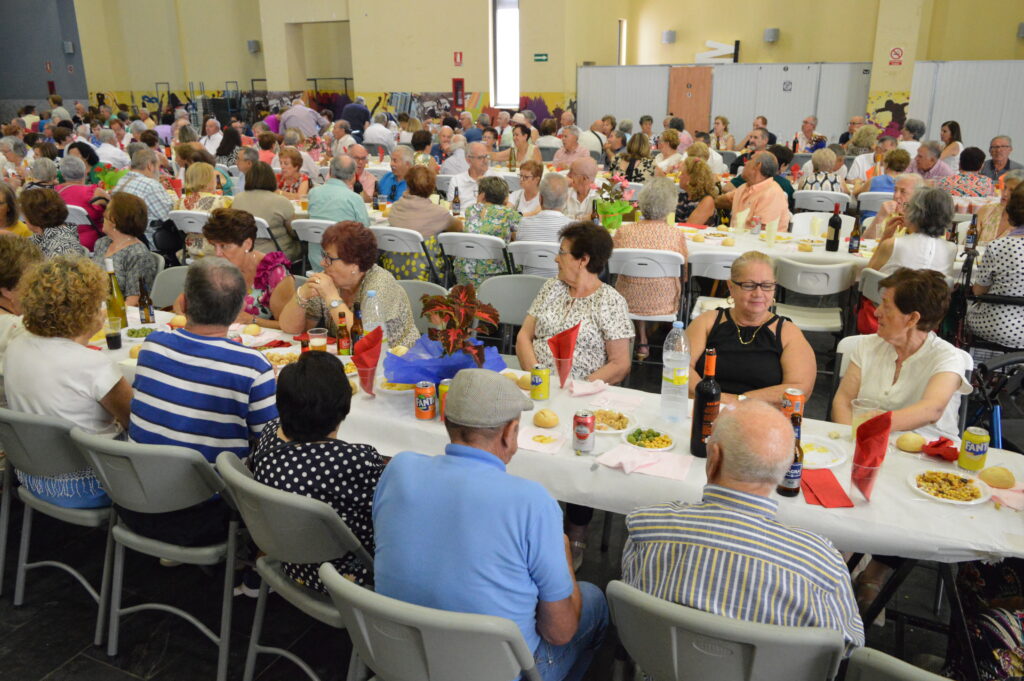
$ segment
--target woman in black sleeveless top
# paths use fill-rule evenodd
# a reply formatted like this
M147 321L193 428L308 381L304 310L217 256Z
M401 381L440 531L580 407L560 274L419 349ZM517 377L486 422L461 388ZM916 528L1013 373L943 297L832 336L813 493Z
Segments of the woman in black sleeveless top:
M808 398L813 390L816 373L815 353L800 330L788 319L775 315L771 310L774 298L775 278L772 264L768 256L755 250L742 255L733 263L728 287L735 304L733 309L723 309L706 312L693 321L687 330L688 339L691 346L691 371L695 373L690 382L691 393L703 374L705 350L713 346L718 354L716 378L722 388L722 402L728 404L736 401L740 395L773 403L779 403L785 390L792 387L801 389Z

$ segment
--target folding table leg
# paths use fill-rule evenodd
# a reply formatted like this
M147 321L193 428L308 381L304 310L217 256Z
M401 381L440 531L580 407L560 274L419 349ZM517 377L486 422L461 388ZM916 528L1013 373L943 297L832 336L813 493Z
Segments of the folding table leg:
M980 676L965 615L952 569L952 564L942 562L939 566L939 574L946 591L950 607L950 635L956 637L969 663L967 671L967 681L980 681Z
M903 582L917 563L917 559L903 559L902 561L882 587L878 595L862 615L866 629L875 620Z

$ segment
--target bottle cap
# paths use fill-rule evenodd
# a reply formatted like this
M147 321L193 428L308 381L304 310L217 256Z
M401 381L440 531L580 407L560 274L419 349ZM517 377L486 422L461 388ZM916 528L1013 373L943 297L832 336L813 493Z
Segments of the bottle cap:
M367 297L376 297L377 293L376 290L369 290L371 291L367 291Z
M676 329L680 329L684 328L682 321L678 321L678 320L673 322L672 326Z

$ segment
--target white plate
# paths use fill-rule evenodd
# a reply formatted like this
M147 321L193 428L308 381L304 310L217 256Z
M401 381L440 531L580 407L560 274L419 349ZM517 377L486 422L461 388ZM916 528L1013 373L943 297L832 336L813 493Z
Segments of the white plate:
M627 425L624 429L606 430L602 430L595 428L595 432L602 435L617 434L623 434L635 429L637 423L636 419L633 415L622 412L617 412L627 417ZM606 410L609 411L619 411L617 410Z
M786 233L777 233L775 237L776 242L784 243L790 241L794 238L793 235ZM759 239L763 241L767 241L767 236L762 227L762 231L759 235Z
M415 387L414 384L407 384L411 386L407 389L397 390L385 387L384 384L386 380L384 376L378 375L376 379L376 390L386 393L396 395L408 395L414 392Z
M826 238L820 237L805 236L801 237L797 240L798 243L809 243L813 245L822 245L826 242Z
M649 448L640 446L633 444L628 441L628 435L636 429L631 422L631 427L622 433L621 437L623 441L630 446L635 448L641 451L651 453L667 451L672 449L675 444L675 438L669 435L673 443L666 447L660 448ZM641 426L637 426L644 430L648 429ZM651 429L661 432L659 429Z
M842 464L849 458L849 454L838 446L836 441L816 436L803 436L801 442L804 452L804 468L812 469L833 468Z
M961 501L937 497L932 495L918 487L917 482L917 475L932 471L922 470L908 474L907 481L909 486L919 494L929 499L943 503L955 505L978 505L987 502L991 497L991 488L984 482L972 475L966 475L956 471L934 471L939 472L955 473L958 476L970 479L977 486L981 493L981 497L970 501Z

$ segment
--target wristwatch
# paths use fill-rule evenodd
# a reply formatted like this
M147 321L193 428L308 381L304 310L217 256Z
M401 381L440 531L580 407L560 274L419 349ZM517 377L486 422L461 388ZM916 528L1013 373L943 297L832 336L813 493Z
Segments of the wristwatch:
M335 310L343 304L342 300L336 298L328 303L328 305L331 310Z

